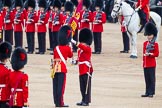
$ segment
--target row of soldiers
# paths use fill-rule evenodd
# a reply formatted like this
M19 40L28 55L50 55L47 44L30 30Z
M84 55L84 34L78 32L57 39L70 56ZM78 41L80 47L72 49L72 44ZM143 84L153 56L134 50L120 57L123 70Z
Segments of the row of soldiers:
M58 36L57 35L59 30L62 25L67 25L76 10L78 4L77 0L66 1L54 0L39 0L38 2L39 10L35 11L36 4L36 0L26 0L23 4L23 0L16 0L12 3L13 1L9 0L7 1L5 0L3 3L3 8L0 13L0 31L1 31L0 41L6 41L10 43L16 47L22 47L23 45L23 29L25 29L27 40L28 50L28 54L33 54L35 47L35 32L37 32L38 38L38 47L39 51L35 53L38 54L44 54L46 51L46 35L47 29L46 25L48 25L50 49L47 49L52 51L58 44L57 40ZM81 12L80 10L80 17L78 26L73 37L74 40L78 41L78 30L79 30L86 27L86 28L90 28L91 27L93 32L94 38L94 43L95 49L94 53L100 54L101 52L101 37L103 30L103 25L106 21L106 15L102 10L103 4L103 0L97 0L95 1L95 5L96 11L92 12L89 9L91 2L90 0L83 0L83 8ZM78 48L74 46L72 51L76 52ZM4 40L2 35L2 34L4 34ZM13 32L14 34L14 40L13 37ZM92 25L89 24L92 22ZM4 33L2 33L3 30Z

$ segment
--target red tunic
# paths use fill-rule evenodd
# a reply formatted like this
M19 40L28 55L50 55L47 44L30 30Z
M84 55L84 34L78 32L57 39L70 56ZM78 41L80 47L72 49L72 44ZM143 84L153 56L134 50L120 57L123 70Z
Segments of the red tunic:
M56 65L59 66L60 69L58 69L58 73L59 72L67 73L66 63L65 65L61 59L60 59L60 55L59 57L57 50L56 52L56 47L54 50L54 62L55 60L54 64L54 68ZM65 60L67 60L67 58L71 58L73 55L73 53L70 47L68 46L58 46L60 50L60 52L61 52L63 57L64 57ZM60 60L60 61L58 64L58 60ZM57 61L55 61L56 59Z
M146 12L147 18L148 20L149 16L149 10L150 12L149 5L149 0L138 0L136 7L142 6L141 7L141 8L144 12L145 14Z
M4 64L0 63L0 101L7 101L9 98L9 94L10 92L8 86L9 75L11 71L11 70L8 69Z
M0 30L1 32L3 28L4 18L3 13L1 11L0 14Z
M37 24L37 29L38 31L36 32L46 32L47 30L46 25L48 22L49 17L49 13L47 11L45 14L45 17L41 19L40 18L41 14L43 14L45 13L43 13L39 11L38 12L38 21L41 20L44 22L40 24L41 25Z
M14 16L13 11L9 12L9 16L8 19L5 19L7 13L6 10L3 10L4 22L4 30L12 30L13 28L13 24ZM10 20L10 22L6 22L6 20Z
M65 18L63 14L61 12L59 15L59 24L52 24L52 32L60 31L59 30L60 28L64 23ZM52 17L53 21L54 21L54 20L57 15L57 13L53 13L53 19Z
M124 17L122 15L121 19L121 23L120 21L121 25L121 30L122 32L126 32L126 26L123 25Z
M9 86L10 90L13 90L15 87L18 82L18 84L16 90L15 96L14 100L15 99L13 104L14 106L18 106L20 107L24 106L25 103L28 103L28 75L20 71L15 71L11 72L9 79Z
M78 46L79 50L78 51L78 56L79 70L79 74L82 75L87 74L87 72L91 72L89 73L93 72L93 69L91 61L91 56L92 52L91 51L91 47L87 45L80 43ZM86 63L84 62L88 62L90 64L90 68Z
M91 11L88 12L88 14L89 14L87 19L90 20L85 22L84 20L84 16L86 12L87 11L81 11L80 24L80 29L85 28L90 28L90 22L92 22L93 17L91 16L93 16Z
M106 15L103 11L99 13L101 13L101 18L97 19L101 21L101 22L96 24L94 23L96 19L97 13L95 10L93 13L93 17L92 30L94 32L103 32L103 23L106 23Z
M19 32L23 31L24 19L24 13L22 11L20 14L20 18L19 16L17 19L18 20L20 20L16 22L14 21L14 29L15 32ZM16 15L17 15L18 12L16 11L14 11L14 19L15 21L16 19Z
M143 45L143 66L144 68L151 67L156 67L156 62L155 57L158 57L159 55L159 48L158 43L154 43L154 50L150 52L154 54L149 56L144 56L144 55L146 52L146 46L147 46L149 42L147 41L145 41Z
M34 21L30 21L30 24L28 20L29 19L29 15L33 13L31 12L27 12L25 16L25 20L26 20L25 24L26 28L25 31L28 32L35 32L35 23L37 22L38 18L36 14L36 12L34 12L34 14L32 18L30 18Z

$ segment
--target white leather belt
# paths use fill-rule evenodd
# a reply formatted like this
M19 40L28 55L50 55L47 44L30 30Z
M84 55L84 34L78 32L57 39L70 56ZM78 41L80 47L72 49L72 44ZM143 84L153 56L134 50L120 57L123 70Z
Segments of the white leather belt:
M6 87L6 84L0 84L0 88L2 88Z
M79 62L80 66L82 64L88 65L86 66L91 67L90 62L86 61L82 61L84 62Z
M16 89L17 92L22 92L24 90L22 89ZM12 93L14 90L14 88L11 88Z

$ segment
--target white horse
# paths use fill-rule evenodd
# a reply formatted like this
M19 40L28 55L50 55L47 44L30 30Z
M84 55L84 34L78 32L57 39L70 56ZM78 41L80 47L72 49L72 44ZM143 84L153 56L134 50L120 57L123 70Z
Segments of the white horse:
M138 14L139 13L135 11L130 5L123 1L119 1L121 0L117 1L116 1L113 8L111 15L114 18L118 17L119 15L123 15L124 17L124 19L126 23L128 34L130 38L131 44L131 54L130 58L137 58L137 45L136 47L137 41L136 43L137 39L137 33L140 29L140 18ZM157 39L159 35L159 32L161 24L161 18L158 14L154 12L150 12L150 15L151 17L154 21L156 25L158 32Z

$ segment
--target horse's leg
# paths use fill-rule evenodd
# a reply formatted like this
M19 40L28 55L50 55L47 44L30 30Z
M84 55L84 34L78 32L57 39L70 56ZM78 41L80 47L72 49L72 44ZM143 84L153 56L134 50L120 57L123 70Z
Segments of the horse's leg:
M131 54L130 58L137 58L137 32L132 32L131 45L132 47Z

